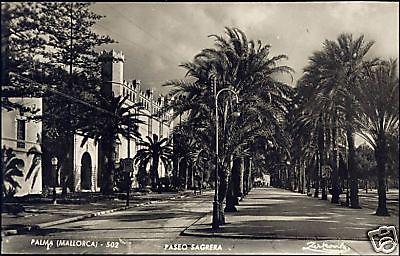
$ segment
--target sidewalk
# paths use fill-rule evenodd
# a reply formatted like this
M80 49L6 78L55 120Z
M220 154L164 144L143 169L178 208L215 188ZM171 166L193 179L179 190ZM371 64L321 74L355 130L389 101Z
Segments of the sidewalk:
M238 212L234 213L225 213L227 224L223 226L216 232L211 229L212 213L209 213L182 232L182 235L187 235L209 237L216 237L270 239L309 239L326 240L330 239L351 240L368 240L367 233L368 231L384 225L395 225L399 231L399 223L398 216L383 217L375 216L373 210L364 208L362 209L352 209L332 204L328 201L322 200L286 190L273 188L257 188L252 190L248 196L237 206Z
M130 207L126 207L126 200L114 199L109 200L105 199L95 202L80 204L60 204L54 205L50 203L22 203L25 211L16 215L7 213L2 213L2 236L21 234L38 229L69 222L72 222L121 210L153 203L156 201L160 201L193 195L193 190L187 190L185 191L176 193L166 192L160 194L156 193L152 193L141 195L137 194L132 196L130 202Z
M361 207L370 208L368 209L376 210L378 203L378 195L376 190L365 193L365 190L359 190L359 199ZM392 189L386 194L387 198L387 208L390 214L393 215L399 215L399 190L393 190Z

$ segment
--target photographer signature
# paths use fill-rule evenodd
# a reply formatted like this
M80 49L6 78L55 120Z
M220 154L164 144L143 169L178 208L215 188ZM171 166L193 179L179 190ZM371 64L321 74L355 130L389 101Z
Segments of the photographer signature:
M302 248L304 250L308 250L316 252L321 252L338 253L342 253L346 252L350 250L350 247L345 244L344 242L338 243L330 243L325 241L321 242L315 241L309 241L311 242L307 242L307 246Z

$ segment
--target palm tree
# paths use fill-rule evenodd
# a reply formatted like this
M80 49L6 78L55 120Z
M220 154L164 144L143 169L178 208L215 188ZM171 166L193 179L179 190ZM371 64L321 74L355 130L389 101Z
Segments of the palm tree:
M365 61L365 57L374 42L366 42L363 35L353 40L352 34L340 34L336 41L325 40L323 50L314 53L310 59L310 63L305 69L304 80L315 87L315 92L330 100L325 101L328 105L325 106L331 110L328 112L333 114L334 118L342 118L345 120L344 129L346 133L348 148L348 167L350 175L351 189L351 208L359 208L357 178L354 171L355 170L354 161L355 152L354 137L355 133L354 120L356 113L356 107L355 90L359 81L362 77L362 71L365 66L374 66L377 60ZM337 124L337 119L332 121ZM334 196L335 201L338 195Z
M31 164L25 178L25 182L26 181L33 175L33 179L32 181L31 188L32 190L36 182L41 166L41 162L42 152L36 147L32 147L28 150L27 155L28 156L32 155L33 157Z
M388 156L388 137L392 135L398 137L399 117L399 79L397 73L397 61L393 60L381 61L378 66L370 68L366 68L364 73L365 77L361 82L356 94L360 107L360 111L356 114L356 119L360 134L374 149L375 153L375 157L378 169L378 207L375 213L380 216L389 216L386 206L386 167Z
M14 153L12 148L5 148L5 146L1 149L2 157L2 175L3 180L2 189L2 196L6 197L12 197L16 193L16 189L21 187L21 186L14 177L23 177L24 160L16 157L16 154Z
M138 150L134 158L135 164L139 163L146 167L150 164L150 173L152 189L156 189L159 180L159 176L158 169L160 160L166 168L170 166L170 161L172 158L172 151L173 151L168 138L159 138L157 134L153 134L152 138L146 135L147 141L142 141L137 144L139 146L144 147Z
M200 135L204 135L203 130L201 123L196 124L194 119L191 119L191 122L189 124L188 120L183 120L179 125L175 126L173 130L174 142L174 153L177 163L177 168L174 172L175 181L176 185L183 185L186 189L188 185L188 172L189 167L193 168L198 169L199 165L201 161L200 153L205 152L210 152L205 144L203 144L204 140ZM182 164L183 163L185 168L181 168Z
M105 159L103 159L102 182L102 186L101 190L103 194L110 194L113 192L116 155L116 143L120 140L120 136L127 138L140 138L140 134L138 130L138 125L145 123L138 118L141 114L132 110L141 108L141 104L134 104L127 107L125 103L127 97L122 98L121 96L115 97L108 97L106 98L99 96L99 104L103 110L97 109L90 109L87 113L87 118L80 121L85 123L84 124L79 125L80 129L78 132L85 136L84 137L81 147L85 144L90 137L97 141L101 142L100 146L105 155Z
M325 137L325 132L323 128L325 115L323 114L323 110L317 109L310 109L310 95L303 95L304 89L299 83L297 90L297 101L302 104L292 112L290 117L289 130L292 134L294 155L293 156L294 160L303 160L305 164L313 166L314 172L313 179L314 177L314 197L319 197L319 191L322 178L320 174L321 167L324 163ZM301 102L299 98L303 98L306 96ZM324 187L321 187L322 191L324 191Z
M231 94L222 94L218 107L218 115L222 117L219 131L220 143L220 174L219 200L222 205L227 191L230 170L231 155L242 156L254 136L259 135L254 130L266 137L273 136L281 131L281 123L287 108L291 92L291 88L275 79L275 75L279 73L291 73L292 69L286 66L278 65L278 62L287 58L285 55L270 57L270 46L257 41L257 45L253 40L248 41L246 35L240 30L236 28L226 28L227 40L223 36L211 35L215 40L215 48L204 49L190 62L180 65L187 70L186 80L179 80L169 81L164 85L176 87L170 92L177 100L173 103L175 115L187 114L189 122L195 121L201 125L200 133L204 144L213 153L215 149L215 126L214 105L215 93L211 77L215 78L217 92L218 91L231 85L238 94L242 101L237 107L245 118L234 119L230 115L234 110ZM260 125L251 126L255 119Z
M194 149L189 155L189 159L188 157L191 167L191 184L193 189L197 188L196 187L196 182L198 182L197 178L202 177L203 177L205 173L207 170L205 167L205 163L208 159L212 159L211 155L203 148L194 148ZM200 189L202 185L200 182Z

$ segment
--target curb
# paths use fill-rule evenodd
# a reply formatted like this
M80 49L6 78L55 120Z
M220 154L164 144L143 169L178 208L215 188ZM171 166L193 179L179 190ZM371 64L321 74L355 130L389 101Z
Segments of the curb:
M364 241L370 241L366 238L362 238L360 237L348 239L349 238L331 237L318 237L312 236L314 237L298 236L290 236L268 235L247 235L233 234L211 233L205 233L189 231L184 231L180 233L183 236L204 237L211 238L211 237L216 238L223 238L246 239L267 240L271 239L304 240L341 240Z
M14 229L2 231L1 236L8 236L13 235L24 234L31 231L38 231L38 230L57 225L62 224L79 221L85 219L102 215L118 211L120 211L128 209L132 207L144 205L147 203L142 203L140 204L127 207L127 206L96 212L89 213L82 215L64 219L62 219L50 222L33 225L24 227L25 228L18 229Z
M57 225L62 224L79 221L85 219L99 216L115 212L120 211L126 210L134 207L138 207L146 205L155 204L163 201L162 199L160 200L153 200L129 206L125 206L117 208L95 212L89 213L82 215L64 219L29 226L19 229L13 229L2 231L1 233L1 237L15 235L24 234L28 232L35 231L49 227ZM176 195L171 197L166 198L166 200L170 200L180 198L187 197L190 195Z
M349 239L345 238L324 236L325 237L311 236L296 236L274 235L248 235L229 233L207 232L198 232L189 229L201 220L205 218L209 217L210 212L208 212L194 222L189 226L179 233L182 236L205 237L209 238L213 237L214 238L223 238L246 239L259 239L257 240L266 239L277 239L300 240L341 240L364 241L369 241L368 237L358 237Z

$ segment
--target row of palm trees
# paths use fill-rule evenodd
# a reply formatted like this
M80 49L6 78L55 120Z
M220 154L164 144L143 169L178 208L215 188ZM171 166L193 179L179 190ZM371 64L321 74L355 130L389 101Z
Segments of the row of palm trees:
M207 170L211 179L219 178L219 203L226 201L225 211L237 210L234 206L238 203L235 199L243 189L243 177L254 177L255 172L270 172L278 183L282 184L293 178L297 186L303 188L313 186L317 198L321 190L322 199L327 199L328 191L332 194L332 203L338 203L343 185L343 163L347 163L346 168L349 174L350 199L349 207L360 208L358 197L358 183L355 162L355 134L362 136L374 149L379 172L379 204L376 215L387 215L385 187L385 168L388 151L386 140L388 136L398 136L398 83L397 64L395 60L366 59L373 43L365 40L363 36L354 39L351 34L341 34L336 41L325 40L322 49L312 54L303 75L294 89L280 80L281 74L291 76L293 69L279 63L288 57L284 55L270 56L270 46L259 41L248 40L244 32L237 28L225 28L226 36L210 35L214 40L214 48L203 49L192 61L179 65L186 70L185 79L169 81L164 84L172 88L171 95L174 99L165 110L173 108L175 116L183 119L174 131L175 159L188 158L201 152L208 161L207 166L203 165L200 169ZM215 166L215 128L216 122L215 107L219 116L219 150L218 161L219 177L212 177ZM233 89L241 101L236 105L230 93L223 93L216 107L214 102L217 92L225 88ZM233 111L241 111L240 117L232 116ZM221 213L221 225L225 222Z
M271 144L283 152L288 149L281 145L287 145L287 137L284 133L284 121L287 114L293 92L293 88L275 78L281 73L290 75L293 71L290 67L278 64L288 57L284 55L270 56L270 46L259 41L248 40L244 32L236 28L225 28L226 36L210 35L214 40L214 48L204 49L194 57L193 61L180 65L187 71L185 79L169 81L164 85L172 87L171 95L175 100L168 105L167 110L173 108L175 117L183 117L181 124L177 126L174 133L177 139L175 143L177 157L185 157L202 152L212 170L216 167L215 155L216 149L216 120L219 120L218 127L219 148L218 161L218 177L211 171L211 179L219 179L218 198L220 206L226 200L225 211L235 211L238 203L236 198L249 191L250 184L249 180L253 175L253 170L267 168L267 160L264 154ZM239 103L235 103L233 95L227 92L221 94L216 107L215 99L218 92L227 88L234 90L239 98ZM223 208L219 206L220 224L225 224ZM241 113L239 117L232 114L237 111Z
M288 126L292 133L293 145L291 149L291 158L296 168L314 182L315 194L316 198L321 188L322 199L327 199L327 185L331 183L332 203L339 203L340 189L340 158L346 157L350 195L350 208L360 208L358 196L358 179L355 158L355 134L359 135L374 149L376 163L378 171L378 191L379 201L376 215L389 215L386 205L386 185L385 181L388 153L388 137L394 136L398 139L398 109L399 86L396 60L367 59L367 55L374 42L365 41L363 36L354 39L351 34L341 34L336 41L326 40L323 45L323 49L313 53L296 88L296 96L293 100L293 110L288 118ZM325 166L330 166L331 171L324 175Z

